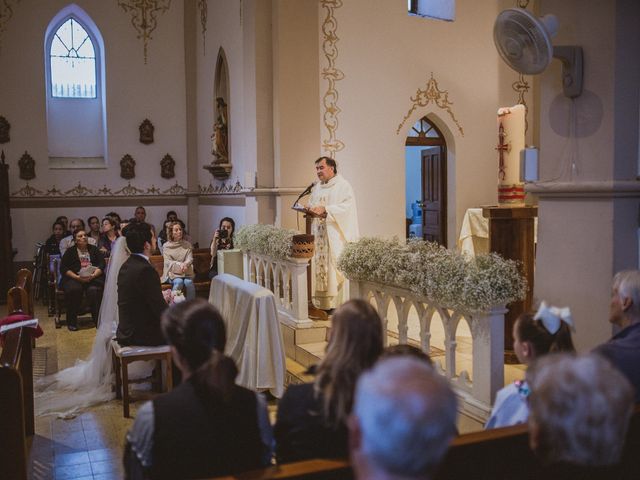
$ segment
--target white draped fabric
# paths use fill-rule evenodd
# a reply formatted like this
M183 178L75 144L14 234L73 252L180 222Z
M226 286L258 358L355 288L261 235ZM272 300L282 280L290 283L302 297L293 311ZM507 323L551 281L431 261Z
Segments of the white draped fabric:
M256 391L268 390L276 397L280 398L284 392L284 382L286 369L284 347L274 295L271 291L256 284L245 281L231 274L220 274L212 280L209 298L209 302L218 308L224 319L227 331L227 340L225 353L235 361L239 370L237 384Z
M355 196L352 187L341 175L337 174L325 183L319 182L314 186L309 203L309 207L323 206L326 210L327 214L326 218L315 218L312 227L312 233L315 237L315 252L312 260L314 300L319 308L327 309L336 307L349 297L346 288L347 281L337 269L337 260L347 242L357 241L359 234Z

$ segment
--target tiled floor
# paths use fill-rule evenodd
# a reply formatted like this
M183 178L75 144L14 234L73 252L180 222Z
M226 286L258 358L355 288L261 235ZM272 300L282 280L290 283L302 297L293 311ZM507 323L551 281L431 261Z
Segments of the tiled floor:
M30 456L29 479L56 479L114 479L123 478L121 460L124 443L124 436L134 420L123 418L121 401L113 401L89 409L75 418L66 420L50 416L36 417L36 434L30 442ZM60 369L73 365L78 358L85 358L90 352L95 336L95 328L88 324L78 332L69 332L66 328L55 329L53 320L48 318L46 308L38 307L36 313L45 332L44 336L37 341L37 348L46 353L46 373L52 373Z

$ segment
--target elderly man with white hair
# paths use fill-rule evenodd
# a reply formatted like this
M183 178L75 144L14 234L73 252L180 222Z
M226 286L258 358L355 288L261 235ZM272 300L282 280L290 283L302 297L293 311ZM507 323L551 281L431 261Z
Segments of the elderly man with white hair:
M619 370L624 374L635 389L635 401L640 403L640 271L636 270L618 272L613 280L610 308L609 322L622 329L607 342L597 347L594 352L603 355Z
M406 479L431 479L445 454L456 431L457 400L447 380L436 372L430 365L418 359L407 357L391 357L379 361L372 370L362 375L357 384L354 407L349 423L349 442L352 466L358 479L377 480Z
M620 460L630 419L634 405L632 388L623 375L601 356L593 354L579 356L564 353L549 355L539 360L526 375L532 392L529 397L529 438L531 447L550 470L553 478L601 478L608 479L621 477L612 474L616 470L604 468L614 466Z

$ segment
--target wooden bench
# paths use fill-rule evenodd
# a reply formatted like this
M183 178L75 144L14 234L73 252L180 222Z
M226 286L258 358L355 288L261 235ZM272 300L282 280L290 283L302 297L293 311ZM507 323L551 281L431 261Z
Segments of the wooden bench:
M208 299L211 281L208 276L211 260L210 249L193 249L193 265L195 275L193 279L197 297ZM162 255L152 255L149 260L154 267L160 277L162 277L164 265L164 259ZM166 290L171 288L171 284L162 284L162 289Z
M28 328L18 328L8 331L4 340L4 346L0 355L0 477L10 479L27 480L27 436L32 436L35 430L34 415L32 355L32 341L30 332ZM29 310L28 300L29 296L26 290L20 287L12 287L8 293L8 313L25 313Z
M156 387L155 391L163 391L162 386L162 362L164 362L166 367L165 374L164 391L171 391L173 387L172 357L169 345L164 345L152 347L138 346L120 346L114 338L111 342L112 358L115 375L115 384L116 398L122 399L123 405L123 414L126 419L130 416L130 403L136 400L130 393L129 388L129 384L149 382L147 379L133 380L129 379L128 368L129 364L138 361L145 361L156 360L156 366L151 383Z
M453 440L451 446L434 478L441 480L566 480L565 473L552 468L545 468L529 448L527 425L509 427L460 435ZM235 476L217 477L217 480L228 480L241 478L245 480L290 479L354 479L348 460L313 460L290 463L244 473ZM626 439L621 462L609 471L611 480L631 480L640 478L640 403L632 416ZM585 468L584 480L591 478L589 474L593 469Z

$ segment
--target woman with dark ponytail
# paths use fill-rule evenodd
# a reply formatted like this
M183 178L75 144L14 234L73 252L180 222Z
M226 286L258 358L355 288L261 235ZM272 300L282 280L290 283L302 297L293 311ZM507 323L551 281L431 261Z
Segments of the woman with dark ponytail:
M127 445L125 451L125 464L128 478L176 479L181 478L199 478L228 475L268 465L271 459L272 435L265 402L262 396L235 384L238 371L234 361L223 354L226 340L225 326L222 317L214 307L202 299L179 303L164 312L162 319L162 331L171 348L173 360L182 374L183 382L169 393L157 397L143 406L137 413L133 428L127 435Z
M573 324L569 309L565 308L549 307L544 301L535 315L527 313L520 315L513 326L514 350L519 361L527 367L540 357L550 353L566 352L575 353L575 348L572 341L571 330ZM484 428L488 429L509 426L526 422L529 414L528 397L530 390L526 380L518 380L498 391L491 416Z

